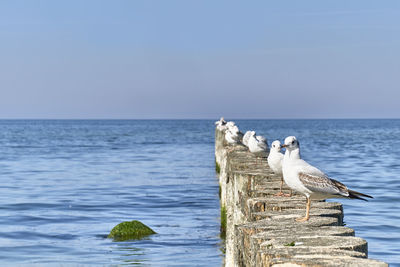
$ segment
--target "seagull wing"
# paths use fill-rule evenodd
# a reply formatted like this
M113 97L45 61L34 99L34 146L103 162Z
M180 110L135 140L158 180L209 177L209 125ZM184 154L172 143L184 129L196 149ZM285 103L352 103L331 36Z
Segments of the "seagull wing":
M257 143L259 148L260 148L265 151L268 150L268 145L266 141L266 138L262 136L256 136Z
M268 145L264 142L259 142L258 144L260 148L264 151L267 151L268 149Z
M308 174L300 171L299 176L300 180L306 188L314 192L323 194L332 195L337 195L345 197L349 197L349 191L347 187L343 184L335 180L330 178L325 175L312 174Z

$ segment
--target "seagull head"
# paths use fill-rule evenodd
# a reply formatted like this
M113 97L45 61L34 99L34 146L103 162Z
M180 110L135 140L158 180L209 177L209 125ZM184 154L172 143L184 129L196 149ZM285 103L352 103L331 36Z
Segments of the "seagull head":
M229 128L233 127L234 125L235 127L235 123L232 121L230 121L226 123L226 126Z
M276 140L272 142L271 146L271 150L273 150L279 152L281 149L281 142L278 140Z
M290 137L286 137L285 140L284 145L281 146L291 151L292 150L298 149L299 147L299 143L295 136L288 136Z

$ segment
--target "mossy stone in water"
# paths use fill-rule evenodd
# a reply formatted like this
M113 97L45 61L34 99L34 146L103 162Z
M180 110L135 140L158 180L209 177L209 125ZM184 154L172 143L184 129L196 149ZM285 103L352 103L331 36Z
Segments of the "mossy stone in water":
M122 241L136 239L140 239L146 236L157 233L150 228L139 221L135 220L131 221L122 222L113 228L108 236L108 238L112 238L116 241Z

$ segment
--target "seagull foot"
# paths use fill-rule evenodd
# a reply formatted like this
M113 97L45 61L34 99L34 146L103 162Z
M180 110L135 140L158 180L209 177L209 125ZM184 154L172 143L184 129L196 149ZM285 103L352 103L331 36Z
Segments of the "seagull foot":
M286 194L281 191L280 192L275 194L274 196L285 197L290 197L293 195L291 194Z
M304 222L309 220L309 217L303 217L301 218L296 218L296 221L299 222Z

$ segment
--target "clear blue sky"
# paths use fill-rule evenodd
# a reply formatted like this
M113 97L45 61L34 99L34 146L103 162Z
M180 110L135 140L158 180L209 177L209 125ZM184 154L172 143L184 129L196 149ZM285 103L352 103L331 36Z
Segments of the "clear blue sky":
M0 118L217 118L221 116L236 118L400 118L400 1L332 1L276 1L160 0L60 1L2 0L0 5Z

